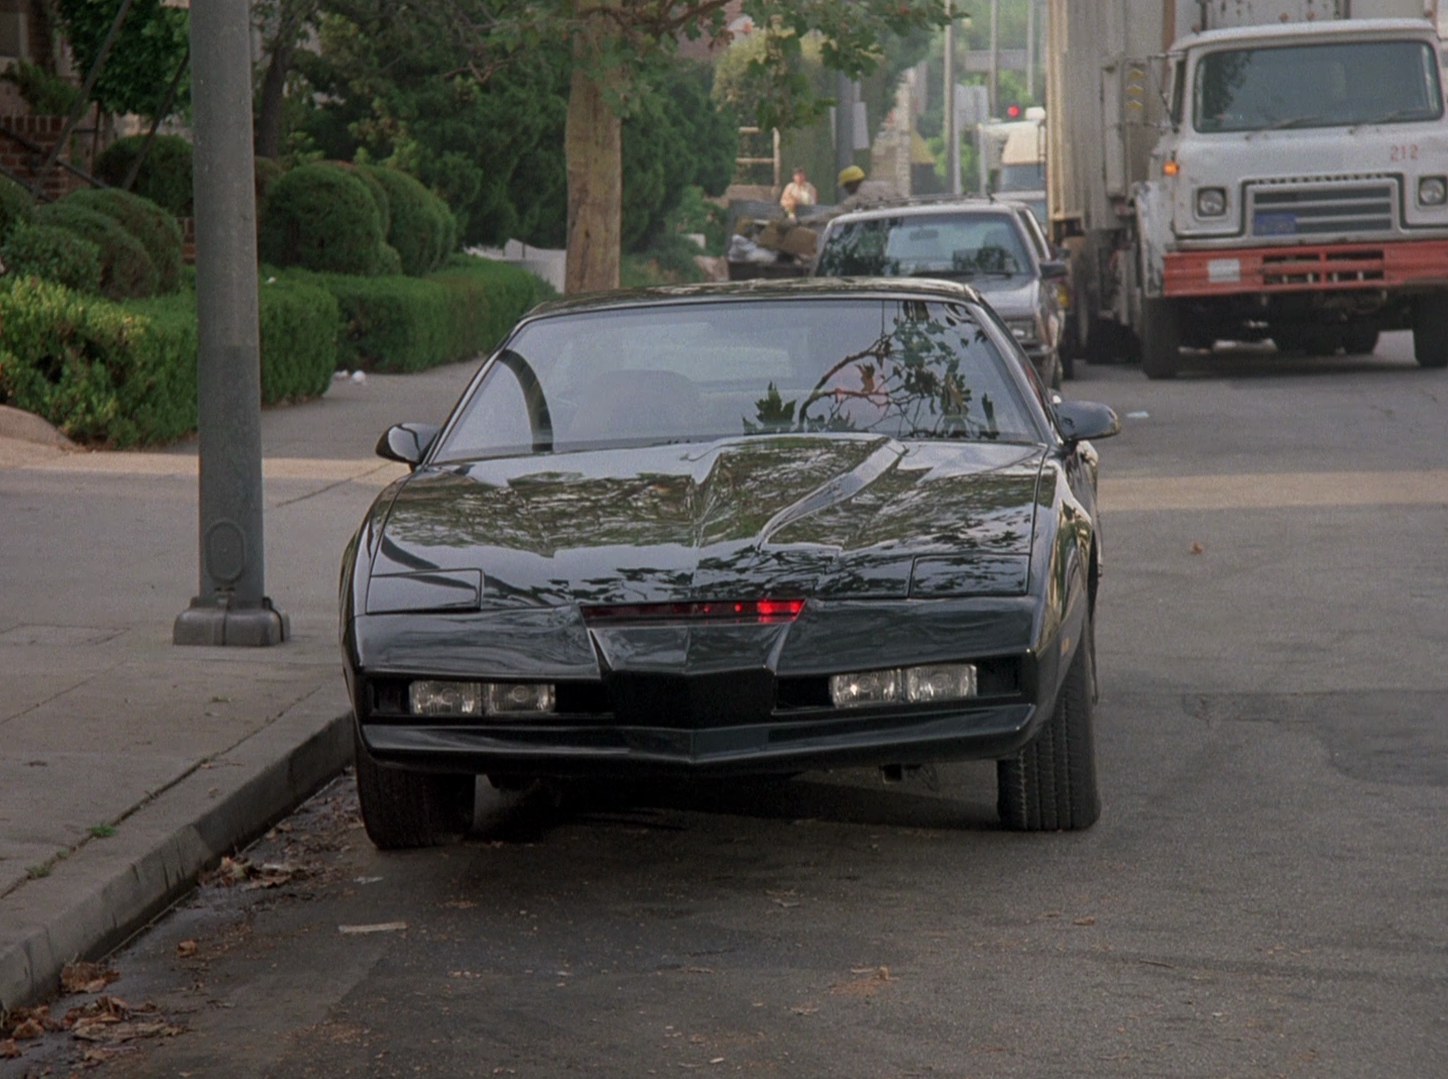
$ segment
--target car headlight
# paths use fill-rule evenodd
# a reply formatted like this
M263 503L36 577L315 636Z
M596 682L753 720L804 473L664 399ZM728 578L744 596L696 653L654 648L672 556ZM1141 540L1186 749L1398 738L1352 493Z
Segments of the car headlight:
M1210 218L1223 216L1227 209L1227 199L1225 189L1217 187L1209 187L1198 190L1196 197L1196 212L1199 217Z
M1448 202L1448 177L1440 176L1428 176L1420 178L1418 185L1418 203L1423 206L1441 206Z
M977 667L973 664L937 664L924 666L849 673L832 676L829 681L831 699L836 708L850 708L893 703L930 703L975 697L978 691Z
M1006 319L1005 324L1017 341L1023 344L1034 344L1038 342L1039 338L1037 323L1035 319Z
M490 715L545 714L555 712L556 688L552 683L468 682L418 680L410 683L408 689L409 713L419 716L452 716L475 717Z

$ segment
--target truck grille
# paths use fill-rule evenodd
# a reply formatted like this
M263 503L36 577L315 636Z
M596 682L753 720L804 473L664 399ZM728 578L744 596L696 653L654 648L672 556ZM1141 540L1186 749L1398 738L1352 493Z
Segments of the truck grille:
M1308 178L1255 184L1248 188L1248 219L1250 235L1265 239L1293 237L1330 237L1353 238L1392 233L1396 229L1397 181L1393 176L1372 175L1328 182Z

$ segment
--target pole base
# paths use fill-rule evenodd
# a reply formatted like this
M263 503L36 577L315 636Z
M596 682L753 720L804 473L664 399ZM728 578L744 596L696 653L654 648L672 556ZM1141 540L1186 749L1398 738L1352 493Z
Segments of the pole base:
M263 597L262 606L242 608L231 607L226 597L216 598L197 597L192 600L191 606L177 617L173 629L173 645L192 645L261 647L280 644L290 636L289 618L274 608L269 599Z

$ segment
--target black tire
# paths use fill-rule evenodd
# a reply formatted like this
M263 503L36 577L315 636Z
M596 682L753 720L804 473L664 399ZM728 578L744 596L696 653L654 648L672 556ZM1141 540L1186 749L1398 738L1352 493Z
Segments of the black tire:
M1083 830L1097 821L1101 808L1096 771L1093 728L1094 663L1090 654L1091 627L1083 628L1082 641L1074 657L1050 719L1040 729L1035 738L1012 757L997 762L998 812L1004 828L1019 831Z
M1142 302L1141 357L1142 369L1149 379L1170 379L1175 377L1179 369L1182 338L1179 310L1172 301L1164 299L1147 299Z
M1350 325L1343 333L1343 348L1349 354L1353 355L1374 353L1380 338L1380 332L1377 327L1369 325Z
M464 834L471 825L475 805L476 777L472 775L418 772L380 765L369 756L359 734L354 732L356 751L355 769L361 814L367 834L377 848L384 850L407 849L432 846Z
M1425 368L1442 368L1448 365L1448 297L1433 294L1419 298L1413 306L1412 327L1415 357L1419 365Z

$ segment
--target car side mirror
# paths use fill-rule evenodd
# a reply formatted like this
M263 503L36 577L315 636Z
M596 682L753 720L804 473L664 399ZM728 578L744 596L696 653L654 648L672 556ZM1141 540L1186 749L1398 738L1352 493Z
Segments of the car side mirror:
M1069 266L1065 261L1054 259L1041 262L1041 272L1043 279L1064 279L1069 277Z
M1056 405L1057 426L1063 438L1069 442L1106 438L1118 434L1122 428L1116 413L1109 406L1094 402L1071 400L1063 400Z
M380 438L375 449L376 454L382 458L406 464L410 470L416 468L428 451L440 430L440 426L424 423L404 423L391 426Z

